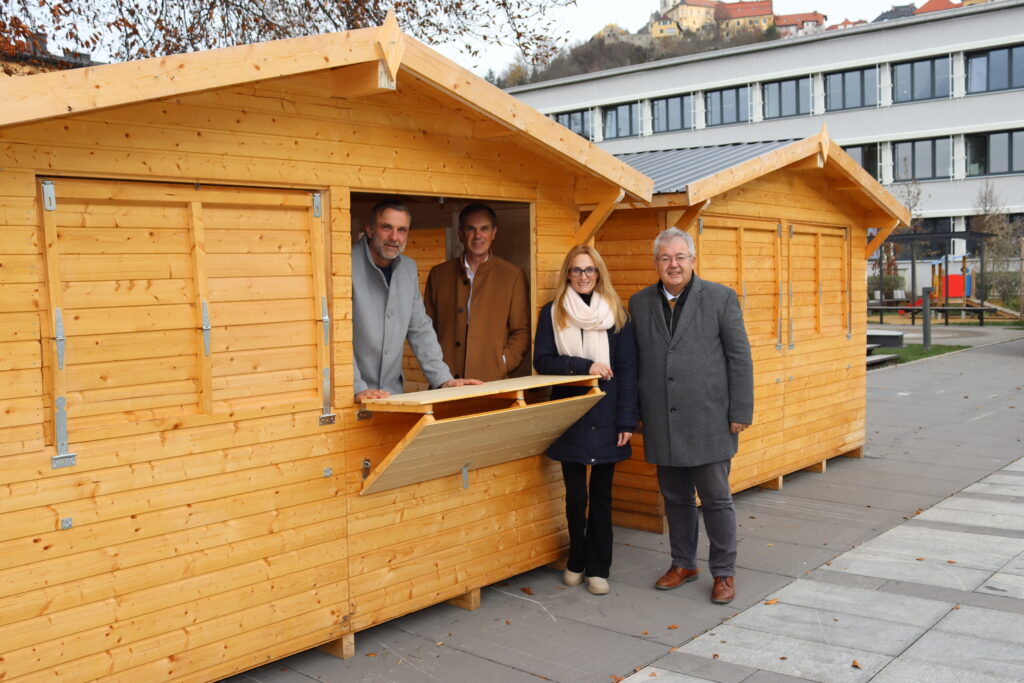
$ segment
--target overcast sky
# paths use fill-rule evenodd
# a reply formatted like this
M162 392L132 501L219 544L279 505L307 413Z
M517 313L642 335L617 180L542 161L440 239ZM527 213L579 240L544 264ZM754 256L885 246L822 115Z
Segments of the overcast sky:
M589 38L606 24L615 23L632 32L636 31L644 25L651 13L658 9L660 0L577 0L576 6L567 8L561 11L563 25L569 27L570 42L579 42ZM852 20L862 19L870 21L895 4L909 4L910 0L859 0L855 2L836 0L775 0L773 6L776 14L786 14L817 11L827 15L829 24L841 22L845 18ZM448 47L442 46L440 50L463 66L483 75L490 68L499 74L515 57L515 49L499 47L483 47L478 58L467 57ZM924 0L917 0L914 4L921 6Z

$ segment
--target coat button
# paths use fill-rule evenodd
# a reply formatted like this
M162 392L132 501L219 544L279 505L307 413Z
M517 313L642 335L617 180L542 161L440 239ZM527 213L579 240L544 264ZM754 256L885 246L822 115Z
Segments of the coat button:
M458 375L457 373L453 375L454 380L455 379L460 379L459 374Z
M670 383L672 383L674 381L672 377L670 377L666 380Z
M677 412L675 407L671 407L669 412L671 413L675 413Z
M457 308L457 313L461 313L460 314L464 312L464 310L462 307L458 307L460 308Z
M455 340L455 345L456 347L460 347L461 346L461 342L457 340L456 342Z
M596 431L596 426L591 426L591 430L594 431Z
M464 279L463 282L464 285L468 286L470 283L469 279Z

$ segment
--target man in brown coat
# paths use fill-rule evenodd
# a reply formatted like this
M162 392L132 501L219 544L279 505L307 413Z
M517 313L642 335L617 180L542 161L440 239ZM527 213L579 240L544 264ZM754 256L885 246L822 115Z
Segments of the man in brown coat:
M464 247L464 254L431 268L424 293L425 308L433 323L446 362L455 378L473 377L486 381L503 379L519 365L528 350L530 335L530 321L526 280L521 269L491 253L498 226L495 212L485 204L472 204L460 211L458 236Z

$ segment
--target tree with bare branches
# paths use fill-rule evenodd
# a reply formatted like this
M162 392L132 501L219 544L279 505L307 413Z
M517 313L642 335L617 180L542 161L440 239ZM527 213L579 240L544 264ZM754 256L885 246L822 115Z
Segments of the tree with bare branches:
M550 10L573 4L573 0L295 0L0 0L0 58L32 52L38 35L44 35L65 48L95 53L114 62L381 25L389 9L393 9L405 30L426 42L437 44L462 44L470 54L477 55L480 43L515 45L530 63L542 63L555 54L565 38L566 28L558 26Z

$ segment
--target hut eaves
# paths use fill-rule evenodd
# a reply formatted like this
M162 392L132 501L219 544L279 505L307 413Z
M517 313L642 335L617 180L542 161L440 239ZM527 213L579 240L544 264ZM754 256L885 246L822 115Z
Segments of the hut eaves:
M461 67L401 31L392 12L380 27L254 44L9 79L0 83L0 127L15 125L192 93L332 69L332 94L337 97L357 97L393 91L402 71L426 83L474 112L478 118L472 121L474 136L495 138L515 135L521 143L573 167L582 175L614 185L616 191L640 201L650 201L653 183L644 175L498 88ZM579 201L593 200L593 185L586 184ZM605 190L597 198L607 201Z

